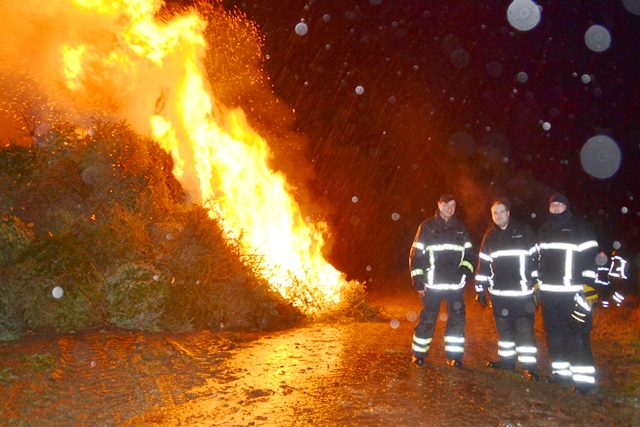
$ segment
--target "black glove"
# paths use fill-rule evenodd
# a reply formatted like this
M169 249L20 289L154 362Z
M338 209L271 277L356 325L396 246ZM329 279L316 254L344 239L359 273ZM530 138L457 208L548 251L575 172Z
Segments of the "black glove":
M581 329L586 323L591 315L591 311L589 305L582 295L578 294L573 298L576 302L575 304L573 313L571 315L570 324L570 328L575 331Z
M482 291L482 292L477 293L475 299L483 308L486 308L488 304L487 301L486 291Z

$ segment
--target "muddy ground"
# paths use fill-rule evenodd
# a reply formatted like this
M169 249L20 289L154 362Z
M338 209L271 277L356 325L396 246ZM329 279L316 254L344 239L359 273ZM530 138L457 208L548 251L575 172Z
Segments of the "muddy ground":
M628 375L639 370L637 354L616 357L622 352L618 344L597 333L598 313L594 335L594 349L598 365L599 389L584 396L571 391L570 387L527 381L517 373L490 371L484 363L496 357L497 338L490 311L480 308L468 293L467 344L463 369L447 367L442 346L443 321L437 328L427 367L412 366L410 346L414 320L421 307L413 291L390 295L371 295L375 303L383 305L390 320L371 323L318 324L274 333L201 332L177 335L140 333L106 329L73 335L55 336L33 335L19 342L0 343L0 426L401 426L640 426L640 402L638 390L628 392ZM549 374L549 360L540 324L537 328L541 374Z

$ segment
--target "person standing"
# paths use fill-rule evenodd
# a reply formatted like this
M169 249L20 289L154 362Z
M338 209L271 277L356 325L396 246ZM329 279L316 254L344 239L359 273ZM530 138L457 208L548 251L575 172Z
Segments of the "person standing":
M462 357L464 352L466 317L466 309L464 299L464 287L468 278L473 276L475 257L466 225L456 217L456 198L450 194L444 194L438 199L436 216L426 219L419 227L410 251L409 264L413 284L423 305L418 323L414 331L412 347L414 364L423 365L432 341L442 300L445 300L448 317L444 335L447 364L454 367L462 367Z
M602 298L601 304L603 308L609 307L611 299L615 302L616 306L621 306L625 298L620 287L621 281L627 279L626 273L625 273L627 261L618 255L613 251L610 265L606 265L608 258L604 252L600 252L599 259L603 261L598 263L596 284L600 285L600 294Z
M490 295L496 328L499 337L498 348L499 361L486 363L488 367L496 369L515 370L516 362L520 363L524 376L529 380L538 381L539 377L535 371L537 362L537 346L534 333L535 307L532 272L537 268L537 236L531 227L510 217L511 202L505 198L497 198L491 205L491 213L494 224L484 235L480 250L476 277L476 299L483 307L487 307L487 291Z
M597 238L590 223L572 213L568 198L564 194L556 193L549 200L550 220L542 225L538 233L539 265L537 277L541 299L543 320L546 332L548 349L552 360L550 382L574 384L574 390L584 393L596 387L594 360L591 349L590 333L592 326L591 303L596 277L596 258L599 252Z

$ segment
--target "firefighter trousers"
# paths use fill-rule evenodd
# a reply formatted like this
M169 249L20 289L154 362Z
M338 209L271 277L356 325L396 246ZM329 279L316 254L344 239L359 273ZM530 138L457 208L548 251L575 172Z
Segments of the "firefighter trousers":
M447 318L447 322L444 334L446 356L450 360L461 360L464 352L464 332L466 324L466 309L464 299L464 289L447 290L431 289L427 289L422 300L423 306L419 317L419 321L414 330L413 347L414 356L419 357L425 357L429 349L435 330L438 317L440 310L441 302L444 300L446 304Z
M542 312L549 353L552 359L552 373L572 380L578 385L595 385L595 365L591 347L590 333L592 328L592 315L587 316L585 323L581 328L575 330L571 328L571 316L575 308L574 293L570 292L546 292L541 292Z
M516 361L520 362L522 369L535 370L537 362L537 346L534 333L535 309L535 304L533 295L510 297L491 295L491 299L496 329L499 337L499 348L500 364L506 367L515 367Z

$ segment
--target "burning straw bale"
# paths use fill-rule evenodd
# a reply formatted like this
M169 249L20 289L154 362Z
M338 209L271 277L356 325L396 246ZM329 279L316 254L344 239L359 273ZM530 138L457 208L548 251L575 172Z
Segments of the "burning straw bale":
M124 124L97 122L89 133L68 125L54 126L48 133L35 137L33 147L23 147L11 144L0 149L0 184L5 190L0 200L0 277L6 290L0 297L0 340L16 339L31 330L62 332L78 331L108 323L124 328L157 331L187 331L195 329L269 329L289 326L303 318L302 314L269 286L257 272L257 262L244 254L239 244L226 239L219 223L201 206L188 204L181 186L173 175L173 159L153 140L136 135Z

